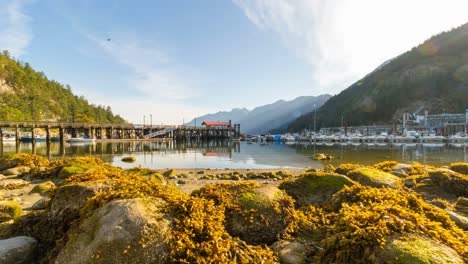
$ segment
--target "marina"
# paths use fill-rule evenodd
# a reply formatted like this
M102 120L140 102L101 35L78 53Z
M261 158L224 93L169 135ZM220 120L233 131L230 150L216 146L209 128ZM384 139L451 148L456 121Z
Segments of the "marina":
M261 169L292 168L321 168L329 164L336 166L343 163L372 164L387 160L393 160L406 163L415 162L439 166L458 161L468 161L468 143L412 143L366 142L333 142L329 141L307 142L292 141L284 142L279 141L273 142L238 142L227 140L191 141L160 140L158 141L123 141L101 142L70 142L62 145L58 142L53 142L49 144L45 142L32 143L8 144L4 143L0 149L0 156L4 157L16 153L33 153L53 159L59 159L83 156L92 156L101 158L108 163L127 168L142 166L155 169L172 168L205 168L222 169L226 168ZM331 161L321 162L311 159L317 153L326 153L334 157ZM125 163L120 159L133 155L136 159L136 163Z

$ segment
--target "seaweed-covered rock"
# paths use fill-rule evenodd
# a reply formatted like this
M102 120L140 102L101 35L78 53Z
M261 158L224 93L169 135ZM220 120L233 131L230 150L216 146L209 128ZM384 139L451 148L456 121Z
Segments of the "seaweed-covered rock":
M50 163L48 159L42 156L34 154L24 153L20 153L18 154L14 154L7 158L20 165L32 168L39 167L45 167L49 166Z
M170 169L168 170L163 172L162 175L164 175L166 177L175 176L177 175L177 171L174 169Z
M39 210L46 209L47 206L51 200L51 198L46 196L47 197L43 197L34 203L31 207L32 210Z
M440 242L437 242L423 236L417 235L411 235L408 237L403 237L391 239L379 255L378 259L378 263L391 263L412 264L421 263L421 264L428 263L446 263L461 264L465 263L462 257L459 256L456 251Z
M242 182L235 183L211 185L205 186L199 190L193 192L192 195L214 200L217 204L226 206L226 230L233 236L238 236L243 240L250 244L270 244L276 241L281 232L285 229L292 220L292 211L294 207L294 202L292 198L281 190L273 186L266 186L260 187L254 182Z
M351 171L358 168L364 167L365 166L358 164L346 163L344 164L340 164L335 170L335 172L339 174L346 175ZM315 169L314 171L316 171ZM306 172L308 172L307 170Z
M331 155L323 153L317 153L319 154L315 154L312 158L315 160L331 160L335 158Z
M28 173L31 169L30 167L24 166L17 166L19 167L15 167L4 170L2 173L3 174L6 176L16 175L20 175L24 173Z
M30 194L34 193L38 193L43 196L46 196L50 194L56 190L57 189L56 185L52 182L51 181L47 181L33 187L33 188L30 192Z
M333 195L345 186L351 186L355 183L347 177L339 174L318 172L312 172L310 173L305 173L301 176L293 180L284 180L279 187L280 189L284 189L287 193L295 199L299 207L309 204L317 204L330 203Z
M468 215L468 198L462 197L458 197L458 198L455 205L456 210L460 212Z
M132 163L136 161L136 158L132 156L128 156L130 157L125 157L121 159L121 161L129 163Z
M13 237L8 239L0 240L0 263L19 264L25 264L34 263L34 257L36 248L38 243L36 239L31 237L23 236L19 236L17 237Z
M15 201L0 201L0 222L2 222L17 218L21 216L22 214L22 209L19 203Z
M466 259L468 255L468 238L464 232L455 225L444 211L427 203L414 194L410 194L400 189L384 188L375 188L359 185L345 187L335 194L331 205L324 207L310 206L299 209L296 215L296 220L289 229L292 236L316 245L320 250L309 263L352 263L357 262L380 263L389 263L390 259L382 259L382 250L391 238L417 234L449 247L457 254L453 255Z
M434 183L445 189L448 192L453 193L458 196L468 196L468 175L461 174L449 169L441 168L429 172L429 175L433 183Z
M391 168L391 173L397 176L404 177L411 175L413 171L413 167L411 165L402 163L398 163Z
M50 214L51 213L53 217L65 216L67 218L74 217L78 217L80 210L86 203L88 198L95 196L99 192L101 192L110 189L109 183L104 181L94 181L90 182L82 182L69 184L59 187L56 191L55 195L51 202Z
M97 158L91 157L80 157L78 158L74 158L66 161L66 162L61 168L57 176L60 178L65 179L73 175L77 174L97 172L101 172L105 171L114 170L118 172L117 168L107 165L101 160Z
M371 168L358 168L348 173L348 177L362 184L367 186L378 187L382 187L399 188L402 186L401 179L398 177L389 173L375 169Z
M459 173L468 175L468 163L466 162L455 162L457 163L452 163L449 165L449 169L451 170Z
M18 160L4 159L0 159L0 171L3 171L10 168L16 167L19 163L19 161Z
M136 199L116 200L108 203L103 207L96 210L92 216L82 222L79 227L79 231L73 232L69 234L69 240L57 257L56 263L68 263L72 264L85 263L164 263L167 256L167 246L165 242L170 230L171 219L164 211L165 203L162 199L152 198L146 199Z
M29 182L25 181L21 179L5 179L0 181L0 190L3 189L8 190L19 189L25 186L29 185Z
M298 242L294 241L286 241L282 240L284 241L279 241L272 246L273 250L277 252L279 256L279 260L281 264L306 264L305 259L306 249L304 245Z
M450 211L447 212L447 213L452 221L453 221L461 228L466 231L468 231L468 218L464 216L454 212Z

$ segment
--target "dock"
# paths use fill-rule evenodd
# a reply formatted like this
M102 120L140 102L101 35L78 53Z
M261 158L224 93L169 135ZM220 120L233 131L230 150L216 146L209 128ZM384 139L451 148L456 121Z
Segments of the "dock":
M0 121L0 144L3 139L3 134L7 128L11 134L12 129L18 144L21 137L21 132L31 132L32 143L35 143L35 129L39 128L45 130L46 141L51 143L52 137L52 130L58 130L58 136L61 143L65 141L67 135L74 137L81 135L99 140L122 140L129 139L140 140L145 139L147 140L159 138L168 138L177 140L206 139L221 139L238 138L240 135L240 124L226 123L230 125L222 126L208 126L162 125L134 124L111 124L89 123L55 122L39 121Z

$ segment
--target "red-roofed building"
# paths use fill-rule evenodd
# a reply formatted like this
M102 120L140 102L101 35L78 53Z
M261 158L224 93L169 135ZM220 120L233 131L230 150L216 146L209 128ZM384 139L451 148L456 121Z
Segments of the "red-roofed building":
M205 121L201 124L204 125L207 127L231 127L231 121L227 122L213 121Z

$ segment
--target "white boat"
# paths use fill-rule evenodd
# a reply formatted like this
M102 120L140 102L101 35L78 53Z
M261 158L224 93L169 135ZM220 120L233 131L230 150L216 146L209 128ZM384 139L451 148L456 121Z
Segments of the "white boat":
M294 141L296 140L294 136L290 134L286 134L281 137L281 141Z
M459 143L468 142L468 138L466 134L464 133L459 132L454 135L453 134L450 138L449 136L449 142L452 143Z
M2 137L2 142L5 143L15 143L16 141L16 136L11 134L4 134Z
M424 143L439 143L443 142L446 138L444 136L436 135L435 133L431 133L428 135L424 135L420 137L420 141Z
M71 143L93 143L97 140L93 138L78 137L72 138L74 137L67 139L66 142Z
M381 132L379 135L375 136L375 142L384 142L388 141L388 138L389 136L387 132Z
M348 137L349 141L354 142L360 142L362 140L363 136L361 133L357 132L354 132L356 133L352 134Z

